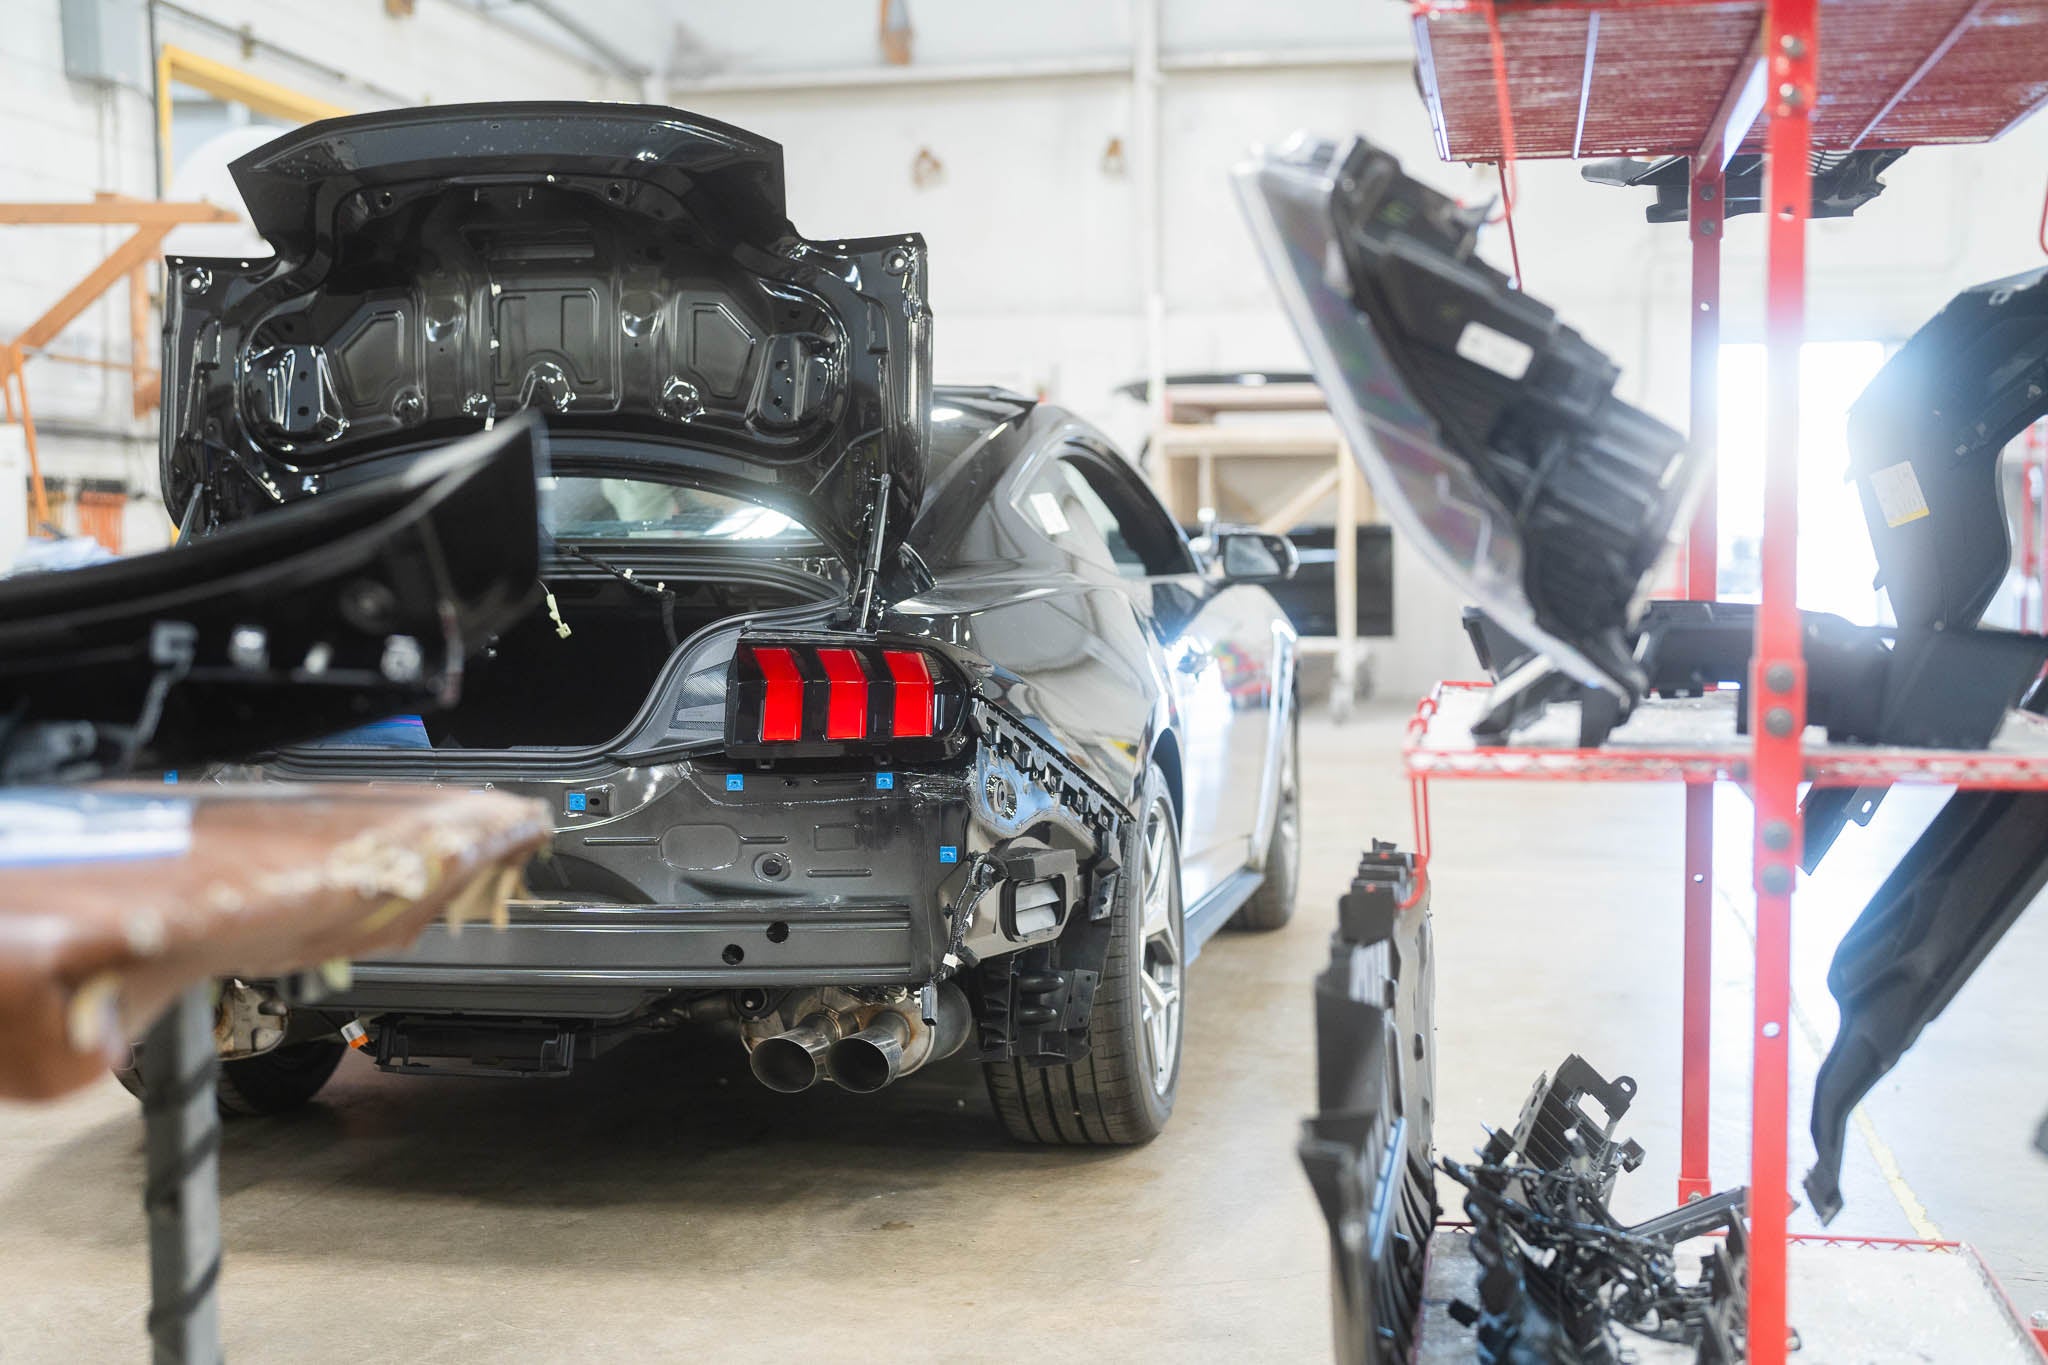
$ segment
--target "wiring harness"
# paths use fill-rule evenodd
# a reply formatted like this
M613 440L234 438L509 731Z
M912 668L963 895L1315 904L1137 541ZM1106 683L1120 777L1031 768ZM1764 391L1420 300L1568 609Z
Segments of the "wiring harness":
M1610 1082L1573 1054L1551 1075L1540 1078L1514 1130L1493 1131L1474 1164L1441 1159L1439 1168L1465 1188L1479 1304L1453 1302L1451 1316L1477 1330L1477 1358L1492 1365L1616 1365L1631 1358L1622 1345L1621 1328L1655 1340L1694 1345L1701 1365L1724 1365L1747 1358L1742 1335L1747 1310L1742 1210L1747 1190L1718 1193L1632 1227L1619 1223L1607 1207L1617 1178L1641 1165L1644 1150L1632 1140L1618 1142L1613 1134L1635 1093L1635 1081L1623 1075ZM1682 1278L1678 1245L1714 1231L1725 1233L1692 1282ZM1600 1119L1588 1112L1586 1100L1598 1103Z

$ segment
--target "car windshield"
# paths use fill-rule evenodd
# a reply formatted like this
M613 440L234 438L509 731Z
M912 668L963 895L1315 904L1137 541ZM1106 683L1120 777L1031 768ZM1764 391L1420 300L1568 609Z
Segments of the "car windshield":
M650 539L700 541L741 541L796 545L816 544L816 537L803 525L779 511L736 497L652 480L567 476L546 478L541 483L543 525L557 539Z

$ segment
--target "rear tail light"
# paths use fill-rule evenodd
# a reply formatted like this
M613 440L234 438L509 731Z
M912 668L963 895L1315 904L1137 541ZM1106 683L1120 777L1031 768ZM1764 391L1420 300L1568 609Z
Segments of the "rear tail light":
M894 685L893 723L895 735L906 737L931 737L934 733L935 690L929 662L921 652L903 650L885 650L884 659Z
M742 639L736 647L728 680L726 751L738 757L823 757L882 753L918 757L950 753L957 745L965 694L948 665L924 649L841 637L803 639Z
M764 679L763 700L757 737L763 742L795 741L800 738L801 728L803 681L791 650L787 648L764 648L755 651L755 657Z
M862 662L854 650L846 648L825 648L817 651L817 657L827 676L827 711L824 738L828 740L860 740L867 737L868 684ZM779 738L794 739L797 735L784 735Z

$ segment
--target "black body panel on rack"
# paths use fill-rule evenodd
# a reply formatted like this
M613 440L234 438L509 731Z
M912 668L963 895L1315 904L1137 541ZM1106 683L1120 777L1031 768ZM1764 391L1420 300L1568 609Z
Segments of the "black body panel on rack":
M1342 144L1301 138L1238 169L1239 194L1278 289L1335 414L1389 518L1451 579L1551 662L1583 684L1610 692L1624 714L1644 692L1628 640L1650 577L1688 511L1705 470L1679 433L1614 395L1619 369L1608 356L1476 253L1485 208L1466 208L1404 173L1396 157L1361 137Z
M1972 287L1958 294L1895 353L1848 412L1850 462L1884 588L1902 632L1975 627L2011 566L2011 534L2001 502L2000 454L2011 440L2048 410L2048 267Z
M2048 884L2048 794L1965 790L1953 795L1878 890L1839 945L1828 973L1829 989L1841 1006L1841 1026L1816 1078L1811 1124L1818 1160L1805 1179L1806 1190L1821 1221L1829 1222L1842 1207L1839 1175L1849 1118L1856 1105L1916 1041L1924 1027L1945 1008L2015 920Z
M467 654L524 613L533 596L540 558L535 478L546 469L545 438L537 421L523 420L455 443L352 490L167 550L59 573L23 574L0 585L0 781L65 780L237 758L276 744L297 742L397 711L433 710L456 700Z
M1336 1360L1350 1365L1406 1365L1416 1339L1429 1237L1438 1216L1432 1150L1434 1098L1434 963L1427 888L1417 896L1419 873L1414 856L1375 840L1341 902L1328 966L1315 985L1319 1114L1304 1122L1299 1152L1328 1224L1332 1259L1332 1305Z

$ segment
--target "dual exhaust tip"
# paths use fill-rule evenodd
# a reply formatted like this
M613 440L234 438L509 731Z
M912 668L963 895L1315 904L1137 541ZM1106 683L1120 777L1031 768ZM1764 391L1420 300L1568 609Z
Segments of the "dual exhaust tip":
M855 1094L877 1092L906 1074L958 1050L966 1036L970 1010L958 987L948 983L938 992L937 1023L927 1023L912 1005L892 1005L875 1014L865 1027L849 1033L843 1016L821 1011L808 1016L795 1027L754 1043L749 1060L753 1073L767 1088L782 1093L798 1093L825 1079Z
M794 1028L756 1043L751 1055L751 1070L766 1087L782 1093L798 1093L825 1078L859 1094L880 1090L901 1074L903 1056L910 1039L910 1024L893 1010L879 1015L867 1028L841 1036L834 1015L814 1014Z

